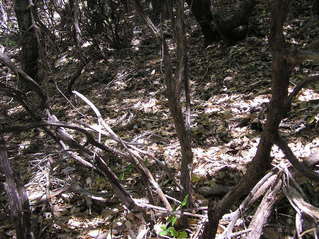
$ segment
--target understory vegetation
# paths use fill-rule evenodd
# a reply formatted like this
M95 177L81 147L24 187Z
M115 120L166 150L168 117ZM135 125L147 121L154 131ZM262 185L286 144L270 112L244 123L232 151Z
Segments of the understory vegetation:
M196 239L229 238L268 239L318 238L319 203L318 188L319 174L319 39L319 5L317 1L261 0L222 1L192 0L56 0L12 1L0 0L0 238L65 238L100 239L123 238L137 239L150 238L191 238Z

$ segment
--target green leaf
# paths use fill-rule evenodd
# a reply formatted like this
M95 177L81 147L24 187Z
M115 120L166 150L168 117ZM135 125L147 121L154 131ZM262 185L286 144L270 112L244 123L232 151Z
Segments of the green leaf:
M187 206L189 197L188 193L184 198L180 205L182 207L183 207Z
M176 231L174 227L169 227L168 230L170 236L177 237L178 236L178 232Z
M123 171L119 176L120 181L121 180L124 180L125 176L125 173Z
M177 237L178 238L188 238L188 236L187 232L183 231L179 231Z
M168 220L169 224L170 222L173 227L175 225L177 221L177 217L175 216L170 216Z
M169 231L167 230L163 231L162 231L158 234L161 236L168 236L169 235Z
M160 228L164 231L165 230L167 230L167 226L166 225L162 225Z
M159 233L159 235L164 236L168 236L169 235L169 231L167 227L165 226L167 225L162 225L164 226L161 226L162 231Z
M311 116L307 118L307 123L309 124L313 124L317 121L316 120L315 116Z

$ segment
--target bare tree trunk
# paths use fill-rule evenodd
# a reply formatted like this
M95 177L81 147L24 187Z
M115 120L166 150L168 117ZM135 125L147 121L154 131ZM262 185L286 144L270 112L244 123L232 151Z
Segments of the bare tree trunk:
M203 239L210 239L215 238L219 221L224 214L244 195L249 193L252 188L265 174L271 168L271 163L270 152L274 142L278 137L278 127L287 110L288 94L288 86L290 73L288 64L284 54L285 44L283 33L283 24L287 16L289 0L272 0L272 18L270 38L270 44L273 58L272 65L272 98L270 102L269 112L267 116L267 120L264 129L256 154L249 166L246 174L235 188L224 197L221 201L216 204L211 199L209 203L208 216L209 220L205 227L204 231L201 237Z
M182 158L181 163L181 183L183 188L182 195L183 198L188 195L188 200L191 204L192 198L191 177L193 157L191 142L190 129L187 130L180 101L181 88L188 85L187 73L186 72L187 67L186 65L187 59L185 49L186 45L184 27L184 0L177 0L177 17L176 21L177 39L177 59L178 63L176 75L176 80L173 76L173 71L171 67L171 63L167 45L165 39L163 41L162 46L166 79L167 95L169 108L174 121L175 128L180 142ZM190 92L185 92L186 96Z
M190 105L189 82L187 74L187 64L186 45L184 21L184 0L178 0L177 3L176 31L177 51L177 61L178 63L174 79L171 59L166 41L164 37L162 39L162 54L165 73L166 93L168 100L169 109L172 116L181 148L182 159L181 164L181 183L183 188L182 193L182 199L188 196L188 200L189 204L192 204L192 191L191 178L193 158L193 154L192 150L189 118L190 112ZM152 31L155 36L159 38L159 32L153 23L144 13L139 0L134 0L135 6L137 11L141 16ZM184 120L180 98L182 88L184 87L187 107L186 110L186 120Z
M10 212L12 220L15 225L17 239L30 239L35 238L35 233L31 230L33 229L31 221L31 213L28 199L26 191L23 185L19 181L17 177L15 176L11 166L8 158L4 139L2 135L0 135L0 164L2 173L5 175L6 179L5 185L5 189L7 194L10 207Z
M191 204L192 200L192 189L191 178L193 158L192 148L191 144L190 121L190 111L189 107L191 102L187 102L188 110L186 113L186 119L184 123L184 121L182 112L174 107L171 106L171 112L177 113L175 117L173 114L175 125L181 146L182 151L181 172L181 184L183 188L182 194L184 199L188 194L188 199ZM187 71L187 65L186 42L185 36L184 15L184 0L179 0L175 3L177 4L176 19L176 28L177 50L177 56L178 64L177 68L176 81L176 89L175 94L178 98L178 102L180 93L182 87L184 87L187 101L189 101L189 81Z
M81 32L79 24L79 15L80 13L79 4L78 0L70 0L70 7L72 14L73 19L74 35L77 46L80 47L81 45L82 40L81 36Z
M20 34L20 43L22 47L22 56L23 70L33 79L37 82L41 84L42 78L38 76L39 67L39 56L40 58L39 47L40 47L39 38L33 16L33 10L34 6L31 0L15 0L15 11L18 22ZM18 83L20 83L22 88L25 88L29 90L33 88L26 82L22 82L22 81Z

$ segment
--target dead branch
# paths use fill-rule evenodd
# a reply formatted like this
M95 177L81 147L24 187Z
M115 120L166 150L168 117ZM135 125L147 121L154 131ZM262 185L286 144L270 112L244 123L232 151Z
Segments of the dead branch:
M244 195L249 193L251 188L259 181L270 168L272 160L270 156L270 152L278 133L278 128L280 123L287 111L288 93L289 79L290 75L289 64L285 58L284 51L286 44L283 32L283 26L287 16L289 1L287 0L271 0L272 18L270 33L270 44L273 58L272 59L272 97L270 103L267 119L258 147L256 154L248 167L246 174L235 188L224 196L224 198L216 204L212 201L209 202L208 217L209 221L206 224L201 239L210 239L215 238L219 221L226 212Z
M87 167L90 167L108 179L117 195L123 202L129 210L138 211L142 211L140 207L138 207L130 195L119 182L119 180L117 177L105 162L105 160L97 153L92 152L88 149L84 147L75 140L61 127L56 130L58 130L57 135L62 142L67 144L69 147L78 149L79 151L88 155L95 155L94 159L95 158L97 166L93 166L90 162L88 162L73 154L72 156ZM49 121L54 122L52 123L58 122L57 118L53 115L48 115ZM86 131L80 128L82 133ZM87 131L85 135L90 135Z
M27 81L33 86L34 90L38 95L42 101L41 104L44 107L42 108L47 108L47 97L46 95L39 84L21 69L17 68L8 56L8 55L3 52L3 54L0 50L0 62L2 63L14 72L17 76L18 77L20 77Z
M277 172L278 171L277 167L270 172L265 175L255 186L248 195L243 201L238 208L238 209L231 214L231 221L227 227L223 235L224 238L230 238L233 233L232 231L237 221L245 212L249 207L251 205L257 201L274 183L277 179L276 171Z
M256 212L255 213L249 226L249 229L251 229L246 238L249 239L258 239L262 236L263 228L271 215L274 205L281 197L281 191L283 182L279 179L276 179L272 185L270 185L268 190L264 196Z
M31 212L29 202L25 188L13 171L11 164L8 158L4 139L2 133L0 135L0 168L2 172L6 177L6 181L4 185L9 200L8 200L10 207L10 213L13 221L15 225L17 237L19 239L25 239L29 238L34 239L36 235L36 232L32 230L35 228L31 220Z
M307 87L310 84L319 81L319 76L311 76L313 77L309 77L295 86L295 87L288 97L288 103L287 103L289 108L290 108L293 100L303 88Z
M290 148L285 140L279 136L275 139L275 144L281 149L291 164L301 173L307 177L318 182L319 180L319 174L313 171L304 164L300 163Z
M22 126L3 127L4 132L13 132L11 131L20 132L34 128L48 126L52 126L57 127L57 136L61 141L62 145L65 144L71 148L76 149L80 152L85 153L85 155L93 155L93 153L84 146L90 144L92 145L108 152L109 152L109 148L106 146L97 142L91 134L86 130L76 125L68 124L64 122L59 121L56 117L51 115L48 121L44 121L39 123L35 123ZM117 178L110 168L107 165L102 157L96 154L96 160L99 167L94 166L93 164L86 160L85 160L73 153L68 151L68 148L64 147L64 148L68 153L73 158L81 164L85 166L93 169L101 173L108 178L113 186L114 186L114 190L117 190L119 198L127 201L126 199L129 195L119 183ZM82 133L86 136L86 143L83 145L79 144L73 137L66 132L64 128L76 130ZM146 169L146 172L149 171L143 164L140 164L140 160L134 157L134 162L140 168ZM154 178L152 179L155 181L151 181L153 176L152 177L151 172L148 178L157 191L160 189L160 185L156 189L156 184L158 185ZM132 202L127 203L128 208L132 208ZM98 170L102 168L102 172ZM166 200L167 200L163 192L162 192Z
M309 233L313 233L315 238L317 237L318 233L317 223L319 218L319 208L316 207L305 201L309 201L296 180L292 174L287 170L285 170L284 186L283 191L291 205L296 211L296 231L298 238L302 238L302 236ZM311 223L313 227L310 229L303 226L303 221L307 221Z
M42 100L42 103L46 110L48 117L48 121L43 120L41 116L36 116L38 122L32 124L21 126L6 127L2 127L1 131L2 133L29 129L37 127L43 127L46 132L64 148L68 153L68 149L66 146L76 149L87 157L89 155L94 155L94 153L84 147L87 144L91 143L93 145L107 151L107 147L103 145L96 141L92 135L84 129L80 127L74 125L70 125L59 121L56 116L50 113L50 110L46 100L46 96L43 92L41 87L29 76L22 70L18 69L11 61L7 55L0 53L0 61L10 68L14 73L33 84L36 91ZM69 154L80 163L85 166L93 169L105 177L109 180L117 196L121 199L128 209L136 211L141 211L141 208L138 207L128 192L123 188L115 174L112 171L107 165L104 160L100 155L96 154L95 158L97 165L97 167L91 163L74 154ZM68 134L64 128L68 128L77 130L86 135L87 143L83 146L74 140L72 136ZM50 131L45 127L50 125L57 127L56 134Z
M161 188L154 178L152 174L149 169L145 166L142 159L139 154L137 150L133 151L131 148L135 149L134 148L136 147L130 145L130 146L125 142L117 135L105 121L96 106L88 99L83 95L78 92L74 91L72 92L76 94L77 95L83 100L92 108L96 115L100 124L101 124L110 135L112 139L120 143L127 151L130 158L137 166L150 183L154 187L165 206L168 210L172 211L172 208Z
M222 236L222 238L228 239L234 237L233 229L237 220L244 215L245 211L255 203L259 197L263 195L263 199L260 204L249 226L249 231L245 231L247 234L246 238L252 239L259 238L267 221L271 214L274 204L280 200L285 196L287 197L290 203L297 212L297 217L306 214L315 221L318 220L319 214L319 209L313 206L304 200L305 197L301 189L295 180L295 176L299 180L303 181L298 172L291 165L289 166L285 163L283 163L278 166L274 167L266 176L259 181L251 192L240 205L236 211L230 214L231 220ZM299 230L299 234L305 233ZM302 228L301 221L300 224L300 228Z

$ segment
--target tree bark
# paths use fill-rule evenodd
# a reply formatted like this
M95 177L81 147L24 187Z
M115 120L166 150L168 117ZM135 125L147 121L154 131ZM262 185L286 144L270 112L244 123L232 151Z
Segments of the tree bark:
M262 236L263 229L271 215L275 204L281 197L281 190L283 183L280 179L275 185L272 185L272 187L268 189L267 193L264 196L259 206L254 215L248 228L252 230L247 234L246 239L258 239Z
M219 221L224 214L244 195L248 194L253 187L265 174L271 168L271 163L270 152L273 145L278 136L278 128L280 123L288 109L287 105L288 99L288 88L290 72L289 67L285 55L285 49L286 45L283 33L283 24L287 16L289 0L272 0L272 17L270 37L270 45L273 58L272 65L272 97L270 104L269 111L263 133L260 140L256 154L249 166L246 174L235 188L224 197L221 201L216 204L211 200L209 201L208 216L209 221L206 223L204 231L201 237L203 239L208 239L215 238Z
M78 47L82 46L81 45L82 40L81 36L81 32L79 24L79 15L80 13L79 4L78 0L70 0L70 7L72 14L73 19L74 35L75 40Z
M173 116L175 124L181 147L182 158L181 165L181 184L183 188L182 196L184 199L187 195L190 203L192 202L192 185L191 180L193 157L191 142L190 126L186 119L184 122L183 115L181 111L181 107L175 107L181 103L176 103L174 108L171 101L170 108L172 113L174 112ZM186 42L185 36L184 15L184 0L179 0L175 3L177 4L176 15L176 27L177 49L177 58L178 60L176 85L175 92L170 92L178 97L176 100L180 101L179 96L183 84L185 90L188 89L188 82L187 65ZM189 92L185 91L186 99L189 95ZM191 112L187 112L188 114Z
M0 135L0 168L2 172L6 177L5 188L7 194L10 207L10 212L12 221L15 225L17 239L31 239L35 238L36 234L32 231L34 228L31 222L31 212L27 195L26 191L23 185L19 180L13 171L9 160L7 154L7 152L3 135Z
M34 6L31 0L15 0L15 11L18 23L20 34L20 43L22 47L22 58L23 70L33 79L40 84L42 80L38 75L39 67L40 53L39 54L40 43L39 38L33 16L33 10ZM20 83L22 88L29 90L33 87L26 82L21 81Z

